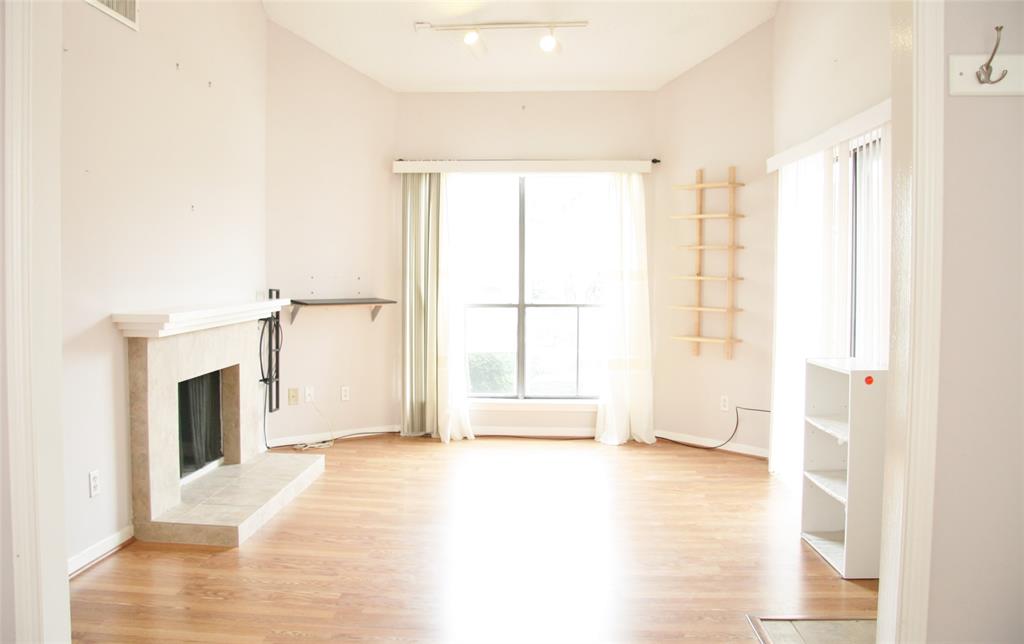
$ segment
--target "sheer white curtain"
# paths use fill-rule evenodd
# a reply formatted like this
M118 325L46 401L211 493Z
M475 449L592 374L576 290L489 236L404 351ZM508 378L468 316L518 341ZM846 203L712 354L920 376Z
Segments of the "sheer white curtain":
M445 208L446 180L444 174L406 174L403 178L404 239L403 286L403 421L401 432L403 436L433 435L445 442L455 439L473 438L466 402L464 339L464 318L461 277L465 274L459 245L453 236L459 222Z
M654 443L650 318L644 188L642 177L636 174L617 174L611 178L609 206L606 223L607 275L604 286L604 303L606 343L606 384L599 401L595 438L605 444L621 444L631 439L646 443Z
M468 408L468 394L465 346L465 291L463 278L471 269L462 252L467 246L459 241L459 231L464 228L459 219L460 213L454 209L447 208L448 183L443 173L441 177L440 202L438 329L437 351L438 357L438 416L437 435L445 443L454 440L474 438Z
M888 130L888 125L786 165L778 170L778 207L775 324L773 363L772 422L769 465L771 472L799 473L803 443L805 362L811 357L857 357L884 365L888 358L890 255L889 177L887 148Z
M403 174L403 289L402 304L403 326L403 410L401 432L403 436L437 435L437 320L438 276L438 224L440 205L440 174Z
M832 280L825 269L831 244L828 240L831 235L826 215L831 209L827 204L830 198L826 191L826 166L829 154L821 152L782 167L778 173L778 206L775 323L773 362L772 426L770 436L770 467L772 471L790 473L799 471L802 453L803 407L806 357L821 354L820 350L831 332L826 332L826 310L817 294L829 292L827 286Z

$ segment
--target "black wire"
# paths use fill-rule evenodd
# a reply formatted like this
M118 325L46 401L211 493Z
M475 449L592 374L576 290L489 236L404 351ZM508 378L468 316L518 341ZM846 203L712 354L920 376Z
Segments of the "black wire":
M764 409L735 406L735 414L736 418L734 428L729 437L723 442L717 445L711 446L700 445L692 443L680 441L668 438L666 440L680 444L700 449L713 450L723 447L733 440L738 431L740 419L739 414L740 410L770 413L772 410Z
M266 377L263 355L263 342L266 328L269 322L269 318L260 320L261 323L259 343L259 359L261 375L261 382L266 383Z
M261 376L261 381L265 386L265 393L263 409L263 436L265 448L269 450L270 448L267 435L267 412L269 407L270 383L265 370L263 355L263 343L265 332L270 321L270 317L260 321L264 324L261 325L259 344L259 357Z

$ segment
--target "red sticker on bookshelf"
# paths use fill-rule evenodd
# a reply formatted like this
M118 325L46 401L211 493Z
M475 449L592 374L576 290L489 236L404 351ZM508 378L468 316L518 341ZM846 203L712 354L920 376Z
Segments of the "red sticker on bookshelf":
M873 376L868 375L870 376L865 377L865 382L867 385L871 385L875 382Z

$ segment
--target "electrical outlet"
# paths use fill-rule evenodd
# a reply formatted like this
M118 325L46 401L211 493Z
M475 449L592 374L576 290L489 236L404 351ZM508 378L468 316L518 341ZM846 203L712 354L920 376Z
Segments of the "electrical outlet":
M350 401L350 390L349 386L341 386L341 401Z
M97 496L100 492L100 474L98 470L89 471L89 497L91 498Z
M288 388L288 405L299 405L299 394L297 388Z
M719 406L721 411L725 412L729 412L729 398L725 395L720 396L720 402Z
M314 402L314 390L312 386L306 386L304 392L305 401L310 403Z

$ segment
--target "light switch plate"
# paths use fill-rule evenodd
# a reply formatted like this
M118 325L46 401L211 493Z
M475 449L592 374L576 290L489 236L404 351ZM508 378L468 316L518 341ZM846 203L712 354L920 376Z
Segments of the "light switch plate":
M997 54L992 63L993 77L998 77L1005 68L1007 75L1002 81L994 84L984 84L979 82L976 76L979 67L987 61L988 54L977 55L949 55L949 95L987 96L1024 96L1024 54Z

